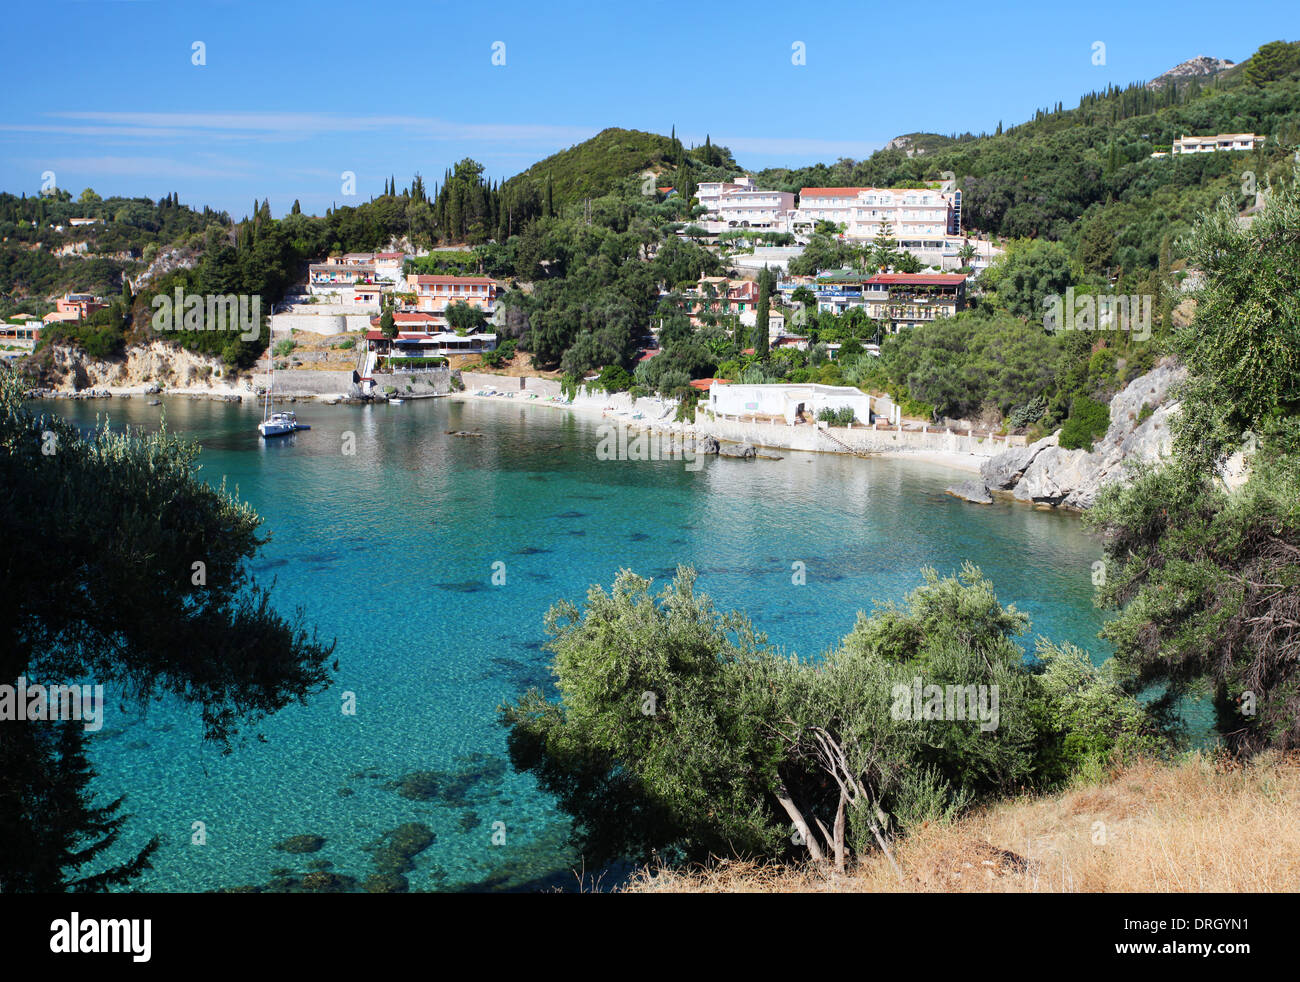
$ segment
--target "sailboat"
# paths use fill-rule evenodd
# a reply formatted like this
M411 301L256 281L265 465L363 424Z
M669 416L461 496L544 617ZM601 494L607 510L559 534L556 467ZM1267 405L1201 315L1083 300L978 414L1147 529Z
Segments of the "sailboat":
M274 383L274 365L271 348L268 344L268 360L270 380L264 396L264 418L258 425L258 431L264 439L291 434L299 430L308 430L310 426L297 422L296 413L284 411L271 412L271 408Z

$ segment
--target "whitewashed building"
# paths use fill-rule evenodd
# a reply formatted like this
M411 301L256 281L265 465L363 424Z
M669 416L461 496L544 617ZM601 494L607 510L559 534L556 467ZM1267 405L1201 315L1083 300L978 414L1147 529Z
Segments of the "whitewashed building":
M771 229L776 228L784 230L788 214L795 209L794 193L757 189L751 177L741 176L734 182L704 182L697 186L696 197L708 214L728 227Z
M843 225L845 238L853 240L871 240L883 232L887 224L893 237L900 240L922 238L938 239L959 234L961 221L961 192L957 189L946 191L932 188L898 189L864 187L810 188L801 189L797 209L790 223L791 232L811 232L819 220Z
M782 419L792 426L805 413L815 418L822 409L840 410L846 407L852 408L859 423L869 425L873 417L872 396L854 387L814 384L763 384L725 383L715 380L708 390L708 400L704 407L715 415L743 419L765 418Z
M1251 133L1235 133L1210 136L1183 136L1173 142L1171 149L1173 155L1208 153L1222 151L1253 151L1265 138Z

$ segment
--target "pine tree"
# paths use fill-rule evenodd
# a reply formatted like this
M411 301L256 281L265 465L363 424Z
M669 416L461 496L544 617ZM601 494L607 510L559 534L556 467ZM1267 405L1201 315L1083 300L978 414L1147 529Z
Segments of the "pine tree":
M97 892L125 884L150 867L150 858L160 844L155 837L128 861L89 874L83 868L116 843L129 816L120 813L123 797L102 805L96 804L90 785L96 773L85 756L85 736L80 722L58 723L25 722L6 726L0 734L0 816L4 817L0 846L0 893ZM23 816L23 821L9 822L10 816Z

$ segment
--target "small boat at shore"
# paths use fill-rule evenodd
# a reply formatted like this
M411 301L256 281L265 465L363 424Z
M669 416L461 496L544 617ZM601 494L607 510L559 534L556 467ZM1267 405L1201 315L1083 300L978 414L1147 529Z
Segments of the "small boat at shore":
M403 404L405 400L401 398L391 398L387 401L391 404L395 405L399 405Z

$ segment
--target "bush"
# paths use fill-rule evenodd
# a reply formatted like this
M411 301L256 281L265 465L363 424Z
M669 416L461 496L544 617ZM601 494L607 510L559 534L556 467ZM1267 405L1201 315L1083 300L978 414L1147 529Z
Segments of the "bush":
M604 368L597 379L592 384L593 388L609 392L620 392L625 391L632 387L633 381L632 376L619 365L611 365Z
M275 345L273 352L276 357L284 357L290 354L297 347L296 342L290 339L285 339Z
M827 422L833 426L847 426L857 420L853 408L846 406L839 409L833 409L829 407L822 408L817 415L817 420Z
M1061 431L1060 446L1064 449L1085 449L1091 451L1094 441L1105 434L1110 424L1109 407L1085 395L1076 395L1072 402L1070 415Z
M1018 406L1012 411L1007 420L1008 426L1015 429L1028 427L1043 417L1047 407L1046 399L1040 396L1023 405Z

